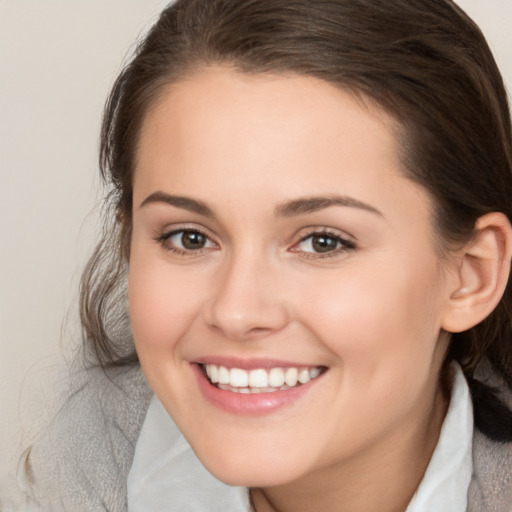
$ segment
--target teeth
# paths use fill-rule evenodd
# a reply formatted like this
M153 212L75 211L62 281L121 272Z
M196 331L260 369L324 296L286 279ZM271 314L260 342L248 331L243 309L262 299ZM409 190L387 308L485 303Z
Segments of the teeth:
M301 368L291 367L286 368L256 369L248 371L237 368L233 368L229 369L223 366L208 364L205 368L206 373L211 383L218 384L219 388L236 392L245 393L250 393L269 392L291 388L300 385L304 384L318 377L322 371L320 367Z
M229 384L230 382L230 373L228 369L222 366L221 365L218 369L218 380L219 384Z
M248 372L241 369L232 368L229 373L229 383L232 387L247 388L249 381L249 377Z
M284 385L285 379L284 373L283 369L279 368L272 368L269 373L269 385L273 387L280 387Z
M248 385L251 387L258 388L268 387L269 383L269 377L266 371L262 369L257 369L255 370L251 370L249 373Z
M295 386L297 384L298 376L298 372L297 368L287 368L285 375L285 384L291 387Z
M302 384L304 384L310 381L311 379L309 371L306 369L304 369L300 371L298 375L298 381Z
M319 376L321 372L321 369L319 368L314 368L310 371L310 375L311 379L313 379Z
M218 372L219 374L217 366L213 365L208 365L206 368L207 374L210 379L212 383L218 383L219 381Z

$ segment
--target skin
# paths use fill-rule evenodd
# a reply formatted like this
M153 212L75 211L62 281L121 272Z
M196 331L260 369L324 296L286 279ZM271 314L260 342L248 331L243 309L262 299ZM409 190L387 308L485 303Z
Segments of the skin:
M424 190L404 177L393 122L382 110L318 79L291 75L245 75L228 68L215 67L198 70L186 80L170 85L143 122L136 166L129 282L130 311L137 351L150 384L205 466L218 478L230 484L252 487L252 498L257 511L290 510L404 511L422 477L438 438L447 403L438 388L439 374L449 338L442 328L453 292L459 284L452 266L435 251L431 201ZM191 363L206 356L275 359L328 369L300 399L269 414L254 416L231 414L211 404L201 393ZM283 202L334 194L352 199L349 205L334 204L314 211L283 211ZM155 191L205 202L213 216L159 200L146 201ZM181 235L161 240L166 234L187 228L207 235L205 247L197 250L180 250ZM311 234L328 232L336 248L327 254L313 251Z

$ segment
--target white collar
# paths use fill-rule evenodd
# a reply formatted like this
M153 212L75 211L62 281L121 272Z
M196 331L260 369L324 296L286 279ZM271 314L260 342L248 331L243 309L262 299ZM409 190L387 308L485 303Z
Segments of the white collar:
M454 364L455 374L450 403L447 414L442 426L439 440L423 479L405 512L465 512L467 508L467 493L471 479L472 468L473 409L468 386L460 366Z
M176 511L199 512L246 512L250 511L249 494L245 488L228 486L211 475L203 466L156 396L153 396L136 447L134 459L128 478L128 512L163 512ZM442 427L440 438L424 477L406 512L466 512L467 494L472 472L472 458L473 412L467 384L461 370L457 365L450 405Z
M151 400L135 451L134 460L128 478L128 512L168 512L172 511L201 512L245 512L250 510L249 496L246 488L228 486L211 475L203 466L159 400L155 395Z

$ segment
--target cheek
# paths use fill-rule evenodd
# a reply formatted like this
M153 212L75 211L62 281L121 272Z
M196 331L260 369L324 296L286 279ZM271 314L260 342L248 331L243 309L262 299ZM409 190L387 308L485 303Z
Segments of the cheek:
M355 267L340 280L331 279L324 282L323 293L318 293L302 306L303 318L307 315L309 328L333 356L332 374L333 388L329 401L340 405L332 411L333 441L326 453L326 458L337 449L348 454L353 447L362 446L369 440L403 421L424 404L434 392L440 361L438 347L439 323L437 319L438 302L435 295L428 292L433 286L435 272L427 272L419 279L410 279L414 271L398 266L400 272L393 273L383 267L377 272L358 272ZM346 439L351 439L350 446L346 446Z
M132 328L137 348L140 352L147 349L165 351L174 346L192 322L201 300L197 288L187 272L171 271L171 267L163 260L159 260L149 255L145 255L143 251L135 249L132 253L130 261L129 280L129 303Z
M339 360L345 374L344 378L359 384L375 382L376 390L385 382L389 387L424 378L430 372L440 329L440 303L437 292L440 277L435 264L431 263L420 271L417 266L398 265L392 266L383 264L370 270L366 267L352 268L338 279L331 277L303 307L309 318L309 327Z

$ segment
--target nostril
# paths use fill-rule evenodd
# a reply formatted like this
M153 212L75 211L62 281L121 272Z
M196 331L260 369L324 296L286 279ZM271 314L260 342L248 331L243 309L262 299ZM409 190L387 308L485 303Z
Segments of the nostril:
M265 334L271 331L273 329L262 327L256 327L249 330L248 334L256 335L261 334Z
M211 323L209 327L228 339L237 340L251 339L261 337L272 333L275 329L268 327L251 327L247 328L243 325L236 326L232 324L220 323L219 324Z

